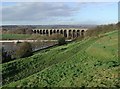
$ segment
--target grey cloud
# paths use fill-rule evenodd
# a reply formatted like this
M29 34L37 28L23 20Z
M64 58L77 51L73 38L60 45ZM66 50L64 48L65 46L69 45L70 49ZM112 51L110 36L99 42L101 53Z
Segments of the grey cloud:
M4 7L3 5L2 12L2 16L3 22L6 21L44 21L57 20L57 18L63 18L63 17L67 18L73 16L79 9L79 5L77 5L73 7L70 6L66 3L49 3L51 2L47 3L37 2L33 3L34 2L30 3L18 3L17 5L9 7Z

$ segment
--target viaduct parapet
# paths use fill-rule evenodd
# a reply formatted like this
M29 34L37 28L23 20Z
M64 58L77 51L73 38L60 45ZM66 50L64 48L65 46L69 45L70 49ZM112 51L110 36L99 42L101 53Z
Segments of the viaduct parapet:
M82 28L68 28L54 29L39 29L35 28L37 29L32 29L33 33L36 34L45 35L49 36L55 34L62 34L63 36L68 38L69 37L75 38L81 36L81 35L85 35L85 32L88 30L86 28L80 29Z

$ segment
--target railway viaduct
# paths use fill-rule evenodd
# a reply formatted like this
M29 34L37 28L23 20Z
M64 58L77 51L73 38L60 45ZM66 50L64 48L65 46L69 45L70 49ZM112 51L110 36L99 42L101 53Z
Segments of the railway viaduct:
M70 37L74 38L78 37L82 35L85 35L85 32L88 30L84 28L85 29L73 28L62 28L60 29L32 29L33 33L36 34L45 35L49 36L53 34L61 34L65 37L69 38Z

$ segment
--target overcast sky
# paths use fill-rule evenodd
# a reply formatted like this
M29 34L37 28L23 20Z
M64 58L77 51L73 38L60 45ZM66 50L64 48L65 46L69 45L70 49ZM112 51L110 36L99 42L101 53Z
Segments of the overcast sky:
M2 24L6 25L11 24L28 25L36 24L39 25L50 25L61 24L66 25L73 24L71 25L84 24L102 24L117 23L118 19L118 3L116 2L96 2L92 3L88 2L84 3L80 2L61 2L63 3L57 2L20 2L3 2L2 5Z

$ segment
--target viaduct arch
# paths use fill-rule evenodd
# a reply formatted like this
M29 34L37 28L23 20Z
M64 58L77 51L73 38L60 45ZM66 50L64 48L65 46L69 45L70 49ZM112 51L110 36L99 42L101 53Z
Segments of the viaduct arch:
M68 29L63 28L61 29L32 29L32 32L35 34L45 35L49 36L53 34L61 34L65 37L69 38L70 37L75 38L81 36L81 35L84 36L86 31L87 31L87 29L83 29L69 28L70 29L66 28Z

